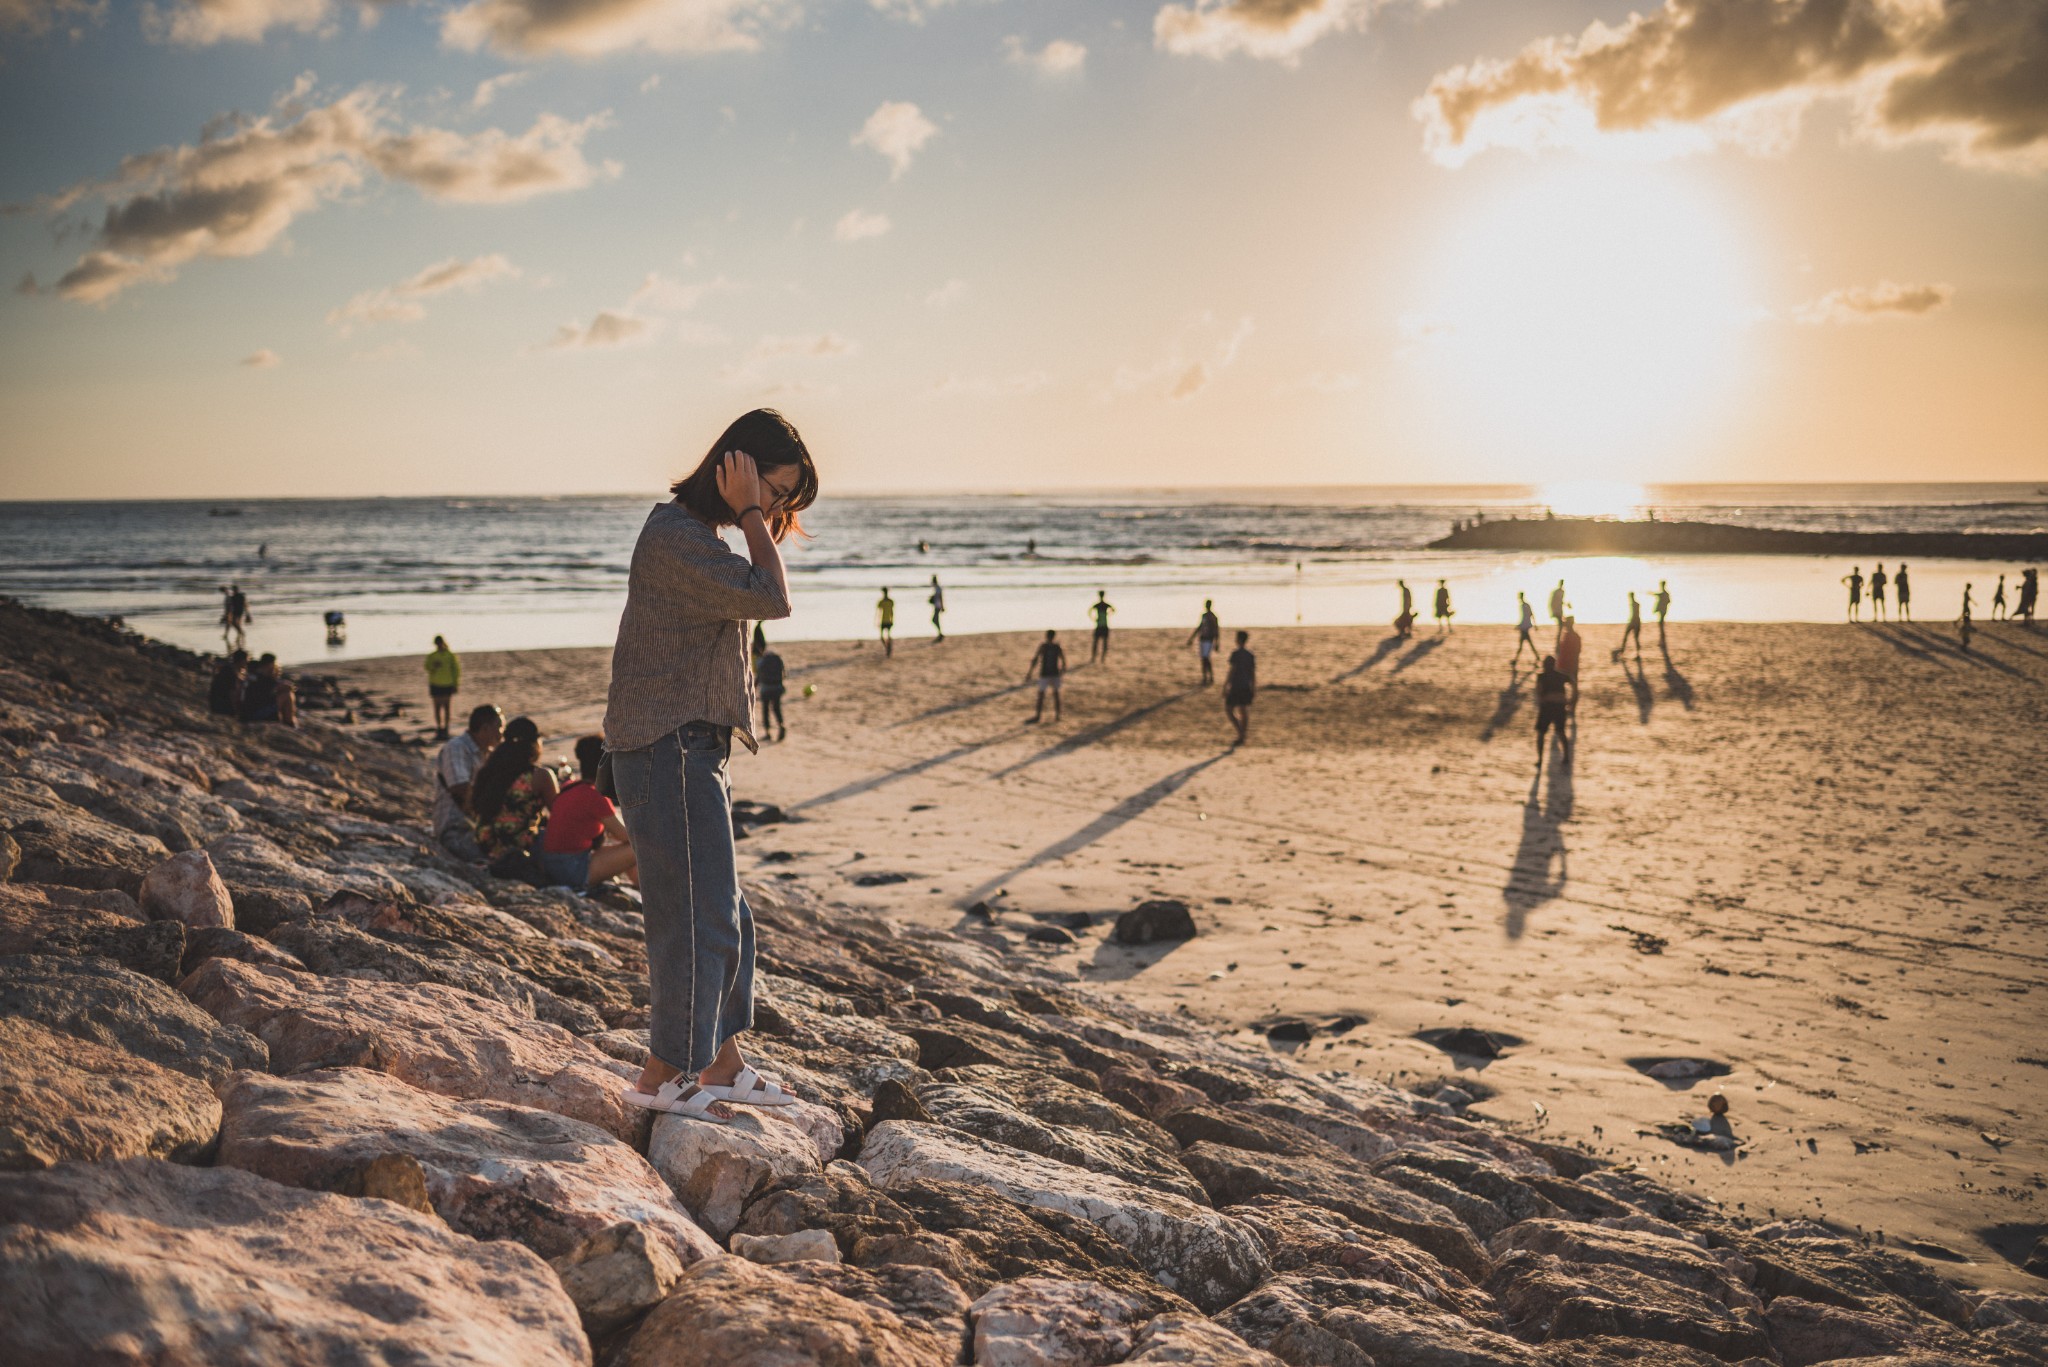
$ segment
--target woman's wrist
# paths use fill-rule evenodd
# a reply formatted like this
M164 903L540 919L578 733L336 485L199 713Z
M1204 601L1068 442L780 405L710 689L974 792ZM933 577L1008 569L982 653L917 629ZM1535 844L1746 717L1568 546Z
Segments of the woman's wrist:
M749 513L757 513L761 515L765 526L766 521L764 508L758 504L753 504L739 510L735 519L735 525L742 524Z

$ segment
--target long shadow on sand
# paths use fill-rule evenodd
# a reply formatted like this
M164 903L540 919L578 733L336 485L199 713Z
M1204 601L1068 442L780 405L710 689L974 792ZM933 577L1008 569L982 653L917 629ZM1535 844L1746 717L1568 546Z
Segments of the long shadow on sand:
M1866 626L1866 630L1901 653L1914 658L1934 663L1944 668L1949 668L1947 661L1916 643L1914 638L1905 634L1904 628L1896 624L1871 624Z
M1014 684L980 694L936 706L897 723L893 723L890 729L912 725L937 717L965 710L1025 690L1030 684Z
M1390 673L1399 673L1421 660L1444 643L1447 637L1439 636L1419 641L1397 660L1391 668Z
M1001 779L1043 761L1082 749L1139 722L1176 702L1202 691L1200 686L1192 686L1179 692L1132 710L1108 722L1080 731L990 775L990 779Z
M1394 651L1405 638L1397 632L1379 641L1372 654L1356 666L1332 677L1331 683L1341 682L1365 673Z
M1022 726L1015 726L982 739L966 743L951 750L847 784L823 794L791 804L785 809L794 814L847 799L925 772L1021 734Z
M1484 726L1479 737L1482 742L1489 741L1512 721L1524 697L1523 679L1517 668L1511 667L1511 681L1499 694L1495 711Z
M1553 750L1547 774L1539 773L1532 781L1522 812L1523 823L1520 841L1502 895L1507 908L1503 927L1509 939L1519 939L1525 932L1529 915L1536 908L1563 895L1567 881L1567 854L1561 826L1573 815L1572 767Z
M2037 656L2048 656L2048 651L2023 643L2015 634L2040 635L2042 628L2016 620L2009 623L2000 621L1995 628L1987 628L1983 634L1983 638L2000 646Z
M1165 776L1136 793L1120 800L1104 812L1071 834L1045 847L1015 867L984 882L961 896L957 904L964 908L984 899L1012 879L1034 868L1060 860L1094 843L1145 813L1170 796L1203 771L1229 754L1227 749Z
M1639 723L1646 725L1651 717L1656 698L1638 656L1633 670L1627 657L1619 655L1616 659L1629 683L1639 715Z
M1916 626L1903 629L1917 643L1925 649L1950 661L1957 661L2008 675L2038 685L2038 681L2013 665L1985 654L1982 649L1963 650L1958 640L1932 628ZM1980 626L1975 633L1980 641L1988 635Z
M1675 666L1667 646L1660 642L1660 651L1665 665L1664 678L1667 694L1678 700L1687 711L1695 710L1696 699L1694 691L1689 681Z

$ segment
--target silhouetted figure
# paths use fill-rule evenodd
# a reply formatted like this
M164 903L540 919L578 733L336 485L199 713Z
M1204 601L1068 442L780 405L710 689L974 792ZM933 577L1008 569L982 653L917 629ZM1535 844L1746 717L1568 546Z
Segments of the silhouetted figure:
M1403 580L1396 580L1400 595L1400 609L1393 623L1399 636L1403 639L1409 638L1412 634L1415 617L1412 604L1412 593Z
M1876 567L1870 577L1869 583L1872 617L1873 621L1885 621L1886 593L1888 579L1881 561Z
M1652 601L1659 629L1660 647L1665 643L1665 625L1672 598L1665 580L1660 580L1658 589Z
M1197 626L1190 635L1189 642L1197 646L1200 663L1201 683L1207 685L1213 682L1213 667L1212 658L1220 639L1220 623L1213 611L1213 600L1205 600L1204 609Z
M1532 658L1541 660L1541 653L1533 642L1534 613L1523 592L1517 591L1518 607L1518 641L1510 669L1518 667L1523 647L1527 646Z
M2032 567L2022 570L2017 604L2014 614L2014 618L2024 620L2031 624L2034 618L2038 601L2038 570Z
M1236 633L1236 648L1229 657L1224 694L1224 709L1236 732L1235 744L1244 745L1248 736L1249 709L1254 699L1256 688L1256 657L1247 647L1249 632L1241 630Z
M1641 654L1641 606L1634 591L1629 591L1627 596L1629 608L1627 621L1621 641L1613 653L1613 658L1620 659L1633 641L1637 655Z
M434 639L434 650L424 659L437 739L448 740L451 728L452 701L460 686L461 668L459 659L439 634Z
M1027 667L1026 683L1036 676L1037 682L1036 708L1029 722L1034 724L1040 722L1047 693L1051 692L1055 710L1055 722L1061 718L1061 681L1065 666L1064 649L1056 642L1056 631L1049 629L1035 650Z
M1544 656L1535 686L1537 708L1535 721L1536 739L1536 767L1541 770L1549 733L1555 728L1557 741L1563 748L1564 762L1570 763L1571 741L1568 730L1569 700L1572 682L1553 656Z
M885 657L893 656L893 630L895 622L895 602L885 586L876 606L877 620L880 641L885 646Z
M1893 585L1896 596L1898 621L1912 621L1911 608L1911 593L1908 566L1901 562L1893 579Z
M754 624L750 644L750 658L757 663L768 649L769 644L765 634L764 623L757 620Z
M1451 619L1454 614L1451 603L1451 596L1445 580L1439 579L1434 596L1434 618L1439 633L1448 633L1451 629Z
M764 648L755 661L756 690L760 708L763 740L768 738L772 719L776 741L787 739L783 713L783 700L785 696L785 661L773 648Z
M1575 617L1567 616L1563 620L1555 657L1557 669L1570 681L1570 707L1575 711L1579 690L1579 674L1583 642L1575 627Z
M212 678L209 691L209 712L233 718L239 715L245 684L247 653L242 650L234 650L224 659Z
M1562 634L1566 611L1566 599L1564 582L1561 578L1549 595L1548 610L1554 625L1554 633Z
M1852 567L1852 573L1840 581L1848 587L1848 597L1847 616L1850 621L1859 621L1864 580L1859 567Z
M1966 583L1963 593L1961 613L1957 621L1961 649L1967 653L1970 649L1970 643L1974 630L1972 615L1972 584Z
M1037 547L1035 537L1027 539L1027 556L1037 556Z
M1995 621L2009 618L2006 595L2005 574L2000 574L1991 602L1990 609L1991 619Z
M224 646L239 650L246 649L246 627L253 619L253 614L249 611L247 598L237 583L221 588L223 603L221 622L223 629Z
M240 706L240 719L245 722L261 723L273 722L296 728L296 698L294 685L282 675L275 655L266 653L261 657L245 683Z
M1109 617L1116 609L1106 602L1106 590L1098 590L1098 599L1088 610L1094 622L1091 644L1091 662L1106 660L1110 645L1110 634Z
M345 614L338 610L329 610L324 613L325 636L326 644L330 646L344 645L346 641L346 623Z
M943 641L944 637L942 619L945 608L944 592L935 573L931 580L931 593L927 598L932 610L932 622L935 634L934 643Z

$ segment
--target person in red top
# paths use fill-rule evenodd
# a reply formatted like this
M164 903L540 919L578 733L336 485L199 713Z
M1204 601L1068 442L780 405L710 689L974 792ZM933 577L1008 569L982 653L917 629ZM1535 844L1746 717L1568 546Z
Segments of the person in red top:
M637 871L636 856L629 835L612 802L595 788L595 777L605 749L602 736L590 735L578 740L575 751L582 777L564 787L551 803L538 855L554 886L593 887L613 877L624 875L630 882Z

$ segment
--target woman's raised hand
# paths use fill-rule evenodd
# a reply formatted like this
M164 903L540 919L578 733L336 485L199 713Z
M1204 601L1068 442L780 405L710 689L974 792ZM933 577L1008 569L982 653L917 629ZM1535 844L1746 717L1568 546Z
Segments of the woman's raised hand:
M761 481L754 459L744 451L730 451L725 454L717 468L716 477L719 494L737 518L751 507L760 507L765 515L765 499Z

